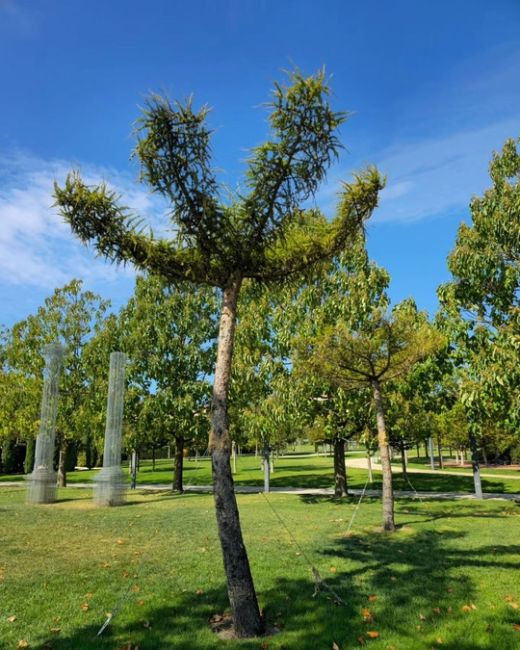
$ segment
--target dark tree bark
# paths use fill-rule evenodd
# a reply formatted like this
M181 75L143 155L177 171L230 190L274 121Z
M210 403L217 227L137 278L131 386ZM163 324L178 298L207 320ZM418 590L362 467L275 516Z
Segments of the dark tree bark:
M400 447L401 457L403 476L407 478L407 469L406 452L404 442L403 440L400 440Z
M336 438L333 442L334 458L334 474L335 478L334 489L334 493L336 497L348 496L347 478L345 464L345 440Z
M66 487L67 484L66 479L66 472L65 459L66 453L65 448L65 444L62 440L60 443L58 459L57 478L57 487Z
M26 445L26 456L24 462L24 473L29 474L33 471L35 456L35 446L36 442L35 438L28 438Z
M183 493L183 468L184 454L183 456L184 448L184 436L175 436L175 450L174 473L172 489L180 493Z
M388 438L386 429L380 383L375 377L372 381L372 385L376 414L381 467L382 465L382 482L383 492L382 496L383 506L383 529L390 532L395 530L394 511L394 502L392 480L392 474Z
M212 468L217 525L222 551L228 591L236 636L242 638L260 635L264 630L264 623L260 613L246 549L243 540L230 463L231 445L228 421L228 399L233 348L237 311L237 302L241 283L238 278L224 290L219 330L218 347L213 390L212 411L212 429L210 435L209 448L212 459Z
M438 453L439 461L439 468L442 469L444 468L443 458L442 451L442 443L441 438L439 435L437 438Z

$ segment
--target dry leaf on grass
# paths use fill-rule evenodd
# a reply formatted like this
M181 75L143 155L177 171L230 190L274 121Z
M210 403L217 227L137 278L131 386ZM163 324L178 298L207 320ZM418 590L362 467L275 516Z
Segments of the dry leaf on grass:
M340 648L338 644L334 641L333 640L332 646L332 650L340 650Z
M17 648L29 648L29 644L27 640L19 640Z
M363 610L362 608L362 616L364 621L367 622L372 622L373 620L373 616L371 612L368 608L364 608Z
M89 605L88 603L84 603L80 605L80 609L85 612L89 610Z
M378 598L378 596L373 594L368 596L368 601L371 602L375 602Z
M14 615L7 617L7 621L10 623L12 623L17 620L17 617Z
M375 639L379 637L380 635L380 633L376 631L367 631L367 636L371 639Z

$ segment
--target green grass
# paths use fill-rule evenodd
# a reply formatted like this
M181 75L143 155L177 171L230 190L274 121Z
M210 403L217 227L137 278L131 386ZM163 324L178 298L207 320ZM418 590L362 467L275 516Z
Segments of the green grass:
M275 471L271 477L271 486L278 487L329 488L333 483L332 458L324 456L309 456L301 458L285 457L275 459ZM410 480L416 490L439 492L473 492L473 480L471 476L463 476L454 472L448 475L438 474L410 474ZM138 484L170 484L172 480L172 460L161 459L156 462L156 471L152 471L152 461L143 461L138 476ZM238 471L234 478L237 485L252 486L263 486L263 476L260 466L260 459L253 456L241 456L238 461ZM198 460L185 460L184 485L211 485L211 470L209 457ZM520 480L510 479L504 471L503 478L482 478L484 492L519 494L520 490ZM352 468L347 468L350 488L363 488L367 479L367 470ZM68 475L68 484L91 481L100 470L71 471ZM394 476L394 488L401 490L410 490L410 484L397 472ZM381 472L374 472L373 489L381 489ZM23 476L4 476L0 480L23 480Z
M181 649L330 649L335 641L342 650L359 647L359 636L374 650L427 650L438 647L454 650L511 650L520 648L520 633L513 626L520 623L520 584L519 503L500 502L401 501L395 506L399 530L393 536L379 532L382 505L378 499L366 499L358 511L350 536L345 533L358 499L337 499L273 494L268 499L293 533L298 547L278 521L262 495L239 495L242 523L260 602L270 622L280 627L280 633L268 639L224 642L213 635L206 624L211 615L228 607L211 495L132 494L128 506L109 509L94 508L89 490L60 490L60 502L46 506L26 506L21 488L0 489L0 510L3 524L0 563L0 649L14 650L20 640L27 640L31 648L63 650L115 650L133 644L144 650ZM315 599L305 554L346 604L336 607L323 590ZM116 613L106 634L95 638L108 610ZM366 607L374 621L364 622L363 611ZM367 631L379 632L378 639L368 640Z

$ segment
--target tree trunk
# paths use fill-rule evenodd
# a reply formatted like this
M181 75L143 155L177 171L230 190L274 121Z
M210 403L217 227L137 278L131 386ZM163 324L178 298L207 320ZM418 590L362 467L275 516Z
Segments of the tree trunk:
M417 458L417 460L419 460L420 454L420 447L418 441L416 444Z
M155 447L152 447L152 472L155 472L156 466L156 452Z
M440 436L437 439L438 450L439 464L440 469L444 468L442 452L442 444Z
M484 447L482 447L482 456L484 465L487 466L488 464L488 460L486 452Z
M209 450L211 454L216 516L227 582L228 594L233 617L235 633L239 638L258 636L264 631L264 623L260 613L246 549L243 540L230 463L231 444L228 427L228 399L237 308L237 302L241 283L238 279L224 290L219 329L217 359L214 378L211 421L212 426L209 442Z
M395 531L394 510L394 502L392 480L392 474L388 440L386 429L380 383L375 377L372 381L372 385L376 414L380 455L380 460L382 468L382 474L383 492L382 496L383 506L383 529L386 531Z
M372 459L371 455L369 451L367 451L367 461L368 475L368 479L369 483L373 484L372 460Z
M59 450L58 462L57 479L57 487L66 487L66 478L65 455L66 455L65 448L65 442L61 442Z
M407 478L407 465L406 452L403 440L400 440L400 448L401 456L402 468L403 476Z
M429 452L431 469L435 471L434 451L433 444L433 440L431 436L428 439L428 448Z
M26 455L24 463L24 473L29 474L33 471L35 455L35 449L36 443L35 438L28 438L26 445Z
M174 473L172 489L180 493L183 493L183 463L184 457L183 453L184 449L184 436L175 436L175 454Z
M470 430L469 436L469 440L472 458L472 467L473 473L475 494L476 498L481 499L483 498L479 464L477 444L475 434Z
M264 492L269 494L270 490L270 451L268 443L266 439L264 439L263 448L263 459L262 464L263 462L264 484Z
M131 454L131 463L130 467L131 475L131 489L136 489L137 469L137 451L134 449Z
M348 496L347 481L345 463L345 441L342 439L334 439L333 447L334 453L334 474L335 478L334 489L334 493L336 497Z

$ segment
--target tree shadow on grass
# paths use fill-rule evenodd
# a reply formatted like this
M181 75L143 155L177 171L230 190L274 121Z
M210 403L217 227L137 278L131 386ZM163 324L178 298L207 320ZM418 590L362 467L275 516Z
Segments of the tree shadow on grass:
M329 650L335 641L342 649L360 647L361 641L376 650L394 646L400 650L426 650L441 646L453 650L518 650L519 635L513 629L514 613L506 607L490 610L479 599L473 575L480 569L516 571L520 569L520 546L490 545L468 548L464 545L467 533L460 531L416 530L407 528L390 535L373 532L336 539L320 552L327 562L348 567L326 579L326 584L345 602L336 606L330 591L323 587L315 598L313 581L279 576L259 596L267 621L280 629L280 633L267 639L222 641L209 630L208 621L213 614L223 612L227 607L225 586L199 593L194 590L179 593L172 584L170 605L139 607L135 598L127 602L101 637L95 637L104 619L52 640L54 650L113 650L137 646L142 650L184 649L199 650L222 648L249 650L265 647L281 650ZM381 637L374 641L369 640L368 631L378 631ZM291 566L272 570L291 575ZM47 648L43 643L38 648Z

